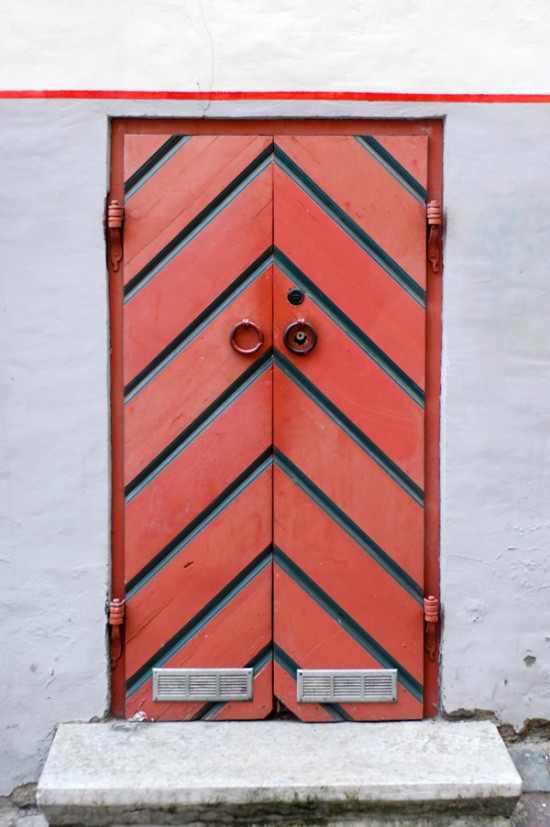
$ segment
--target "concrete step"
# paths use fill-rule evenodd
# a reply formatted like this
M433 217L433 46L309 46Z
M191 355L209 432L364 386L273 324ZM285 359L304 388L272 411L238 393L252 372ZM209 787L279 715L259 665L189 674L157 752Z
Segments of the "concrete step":
M305 824L418 825L497 827L509 823L508 818L521 792L521 780L494 725L487 722L429 722L304 724L293 721L243 722L135 723L116 721L100 724L66 724L59 727L38 787L38 801L51 825L210 824Z

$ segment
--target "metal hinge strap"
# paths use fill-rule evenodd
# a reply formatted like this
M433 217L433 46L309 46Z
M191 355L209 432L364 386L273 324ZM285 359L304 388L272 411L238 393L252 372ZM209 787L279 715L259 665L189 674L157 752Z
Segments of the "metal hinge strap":
M442 213L440 201L433 200L427 203L426 211L429 233L427 249L427 257L432 265L433 271L437 273L439 270L441 258L440 248L441 240L441 235Z
M122 257L122 228L124 217L124 207L118 200L114 199L108 202L107 213L108 243L110 264L113 271L118 271Z
M115 598L110 601L108 608L108 624L111 630L111 665L114 669L122 653L122 639L121 628L125 618L125 611L126 605L124 599Z
M437 647L438 626L440 619L440 603L438 598L434 596L427 596L424 600L425 639L425 649L430 660L434 661Z

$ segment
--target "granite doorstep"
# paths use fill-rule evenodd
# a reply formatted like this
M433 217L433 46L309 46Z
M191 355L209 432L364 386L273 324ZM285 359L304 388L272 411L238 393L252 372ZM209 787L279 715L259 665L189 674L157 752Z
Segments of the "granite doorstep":
M166 823L186 823L210 821L254 823L298 819L305 823L326 823L342 817L349 822L355 814L405 812L417 818L450 811L465 818L470 810L488 817L509 815L520 793L521 781L495 726L487 722L454 722L430 721L369 724L303 724L296 722L250 722L132 723L116 721L102 724L66 724L59 727L38 787L38 801L51 824L70 824L84 818L88 824L143 823L154 813Z

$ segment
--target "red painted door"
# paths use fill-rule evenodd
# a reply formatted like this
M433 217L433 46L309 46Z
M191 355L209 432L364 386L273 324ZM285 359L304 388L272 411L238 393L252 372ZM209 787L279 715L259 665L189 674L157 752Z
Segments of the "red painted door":
M122 665L125 678L124 714L167 720L263 718L282 705L304 721L417 718L422 716L424 667L423 595L425 535L424 503L426 319L426 200L429 138L423 134L360 134L125 134L124 144L125 215L123 273L123 364L125 393L123 418L125 641ZM252 684L246 700L232 700L219 686L232 679L223 670L246 670ZM393 697L378 699L380 681L394 682ZM181 696L182 679L195 686L194 694ZM164 695L155 694L157 676L166 681Z

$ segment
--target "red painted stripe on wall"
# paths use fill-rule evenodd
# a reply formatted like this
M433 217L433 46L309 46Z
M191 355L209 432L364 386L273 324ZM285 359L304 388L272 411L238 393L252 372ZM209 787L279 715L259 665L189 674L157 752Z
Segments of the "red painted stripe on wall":
M86 90L0 90L0 99L95 99L118 100L269 100L314 100L387 101L477 103L550 103L550 94L501 94L447 93L351 92L266 91L242 92L214 91L208 92L166 91Z

